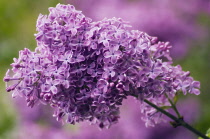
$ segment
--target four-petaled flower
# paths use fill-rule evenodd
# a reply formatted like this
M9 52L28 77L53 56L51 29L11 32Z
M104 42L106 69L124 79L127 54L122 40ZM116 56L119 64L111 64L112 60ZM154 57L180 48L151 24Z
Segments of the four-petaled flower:
M42 91L45 92L52 92L53 94L57 94L58 90L56 86L57 85L61 82L57 79L53 80L52 78L47 78L46 81L46 83L42 85Z
M100 79L98 82L97 87L102 90L102 92L106 93L108 89L108 82L104 79Z
M81 62L85 60L85 57L79 53L78 54L74 54L70 60L70 63L74 64L72 63L77 63Z
M122 53L119 49L118 51L119 47L120 46L112 46L108 51L104 53L104 57L106 58L110 58L110 60L112 64L116 64L116 63L118 59L118 57L119 59Z

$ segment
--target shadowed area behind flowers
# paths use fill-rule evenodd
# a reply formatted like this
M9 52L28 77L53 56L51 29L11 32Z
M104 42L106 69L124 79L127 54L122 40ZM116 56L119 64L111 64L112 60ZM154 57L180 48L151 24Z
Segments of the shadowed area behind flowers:
M123 102L123 106L121 108L121 117L120 122L114 125L109 129L104 129L100 131L96 126L90 125L86 122L79 125L75 125L68 127L62 126L60 122L56 122L52 116L52 112L49 107L45 107L38 105L33 109L26 107L25 102L21 99L16 99L16 105L19 112L20 118L20 122L17 126L16 133L17 139L27 139L30 134L31 139L45 138L56 139L68 139L66 138L75 139L119 139L117 138L126 139L140 139L138 138L147 139L154 139L158 138L165 139L191 139L196 137L192 133L182 127L173 128L173 127L169 125L168 121L159 125L155 127L146 128L143 122L140 117L142 116L140 112L139 102L138 101L130 97ZM199 115L199 110L200 108L198 99L193 98L189 98L183 101L178 102L178 108L180 109L180 113L183 114L185 121L186 121L192 124L194 120L195 122Z

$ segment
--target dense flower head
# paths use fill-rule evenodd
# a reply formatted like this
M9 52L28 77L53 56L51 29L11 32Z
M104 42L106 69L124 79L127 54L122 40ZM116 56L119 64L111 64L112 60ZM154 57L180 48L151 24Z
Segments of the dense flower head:
M26 48L19 52L19 59L14 58L14 63L11 63L13 74L11 78L9 69L4 79L5 82L12 82L5 90L13 92L13 97L18 96L25 97L29 108L39 103L48 104L55 108L54 116L59 120L65 119L67 122L72 124L86 120L98 124L100 128L108 127L117 122L119 118L119 107L127 96L134 96L142 101L141 110L145 115L144 120L146 121L146 125L151 126L159 121L159 115L156 110L143 103L142 99L147 99L160 106L165 105L170 105L165 95L171 98L175 96L177 91L182 91L184 94L189 93L198 95L200 93L198 89L200 85L198 81L194 81L189 72L182 71L181 66L172 66L172 60L168 53L171 47L168 42L158 42L156 37L152 37L145 33L137 30L128 31L129 24L121 19L113 18L96 22L92 22L90 18L85 17L80 11L75 10L74 6L58 4L55 8L49 8L50 15L39 15L37 22L37 34L35 34L37 42L37 46L34 52Z

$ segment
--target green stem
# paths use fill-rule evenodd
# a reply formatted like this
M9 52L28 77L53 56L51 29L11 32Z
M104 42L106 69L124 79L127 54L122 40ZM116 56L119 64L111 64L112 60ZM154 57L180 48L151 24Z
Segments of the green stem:
M176 113L178 117L178 118L182 118L182 117L178 111L176 107L176 106L168 96L169 95L165 94L166 98L168 99L170 103L172 108L173 108Z
M146 99L144 99L144 102L151 106L152 107L156 109L173 120L178 124L179 124L186 128L197 135L203 138L204 139L210 139L210 138L209 138L205 135L191 126L182 119L180 118L178 118L166 111L154 104Z

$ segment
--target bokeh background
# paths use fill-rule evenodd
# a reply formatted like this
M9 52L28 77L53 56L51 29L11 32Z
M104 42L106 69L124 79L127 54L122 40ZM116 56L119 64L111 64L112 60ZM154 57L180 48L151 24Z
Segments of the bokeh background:
M178 104L179 109L185 120L204 133L210 126L210 34L210 0L190 0L186 1L180 0L92 0L38 0L34 1L30 0L0 0L0 92L0 139L40 139L44 138L55 139L137 139L193 139L197 137L182 127L172 128L167 122L159 125L153 128L146 128L141 120L140 108L135 100L130 98L123 103L120 122L107 130L100 131L96 126L91 126L86 123L78 124L73 126L59 123L52 117L53 112L49 106L37 106L32 109L26 107L26 102L22 99L15 99L11 97L11 93L5 92L5 83L2 81L6 71L10 66L14 57L18 57L18 51L26 47L32 50L36 47L36 42L34 37L36 22L39 13L48 14L48 7L54 7L57 3L72 4L79 10L83 11L84 14L96 21L106 18L119 17L129 22L133 27L130 29L136 29L147 32L149 35L156 36L162 41L169 41L172 46L171 54L174 59L174 65L180 64L185 71L190 71L193 77L201 82L201 94L198 96L189 95L185 96L180 96Z

